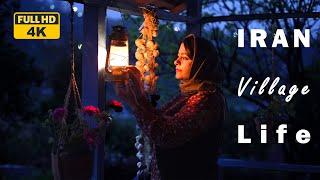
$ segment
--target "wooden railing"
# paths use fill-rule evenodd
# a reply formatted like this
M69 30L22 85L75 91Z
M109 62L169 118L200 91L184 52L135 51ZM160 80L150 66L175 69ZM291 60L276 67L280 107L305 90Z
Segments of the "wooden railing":
M219 158L217 164L218 162L218 178L219 180L223 180L223 174L224 169L231 168L241 168L252 169L269 170L280 171L293 172L304 173L307 175L305 176L310 176L311 173L320 173L320 166L310 165L294 164L280 163L270 162L254 161L235 159Z

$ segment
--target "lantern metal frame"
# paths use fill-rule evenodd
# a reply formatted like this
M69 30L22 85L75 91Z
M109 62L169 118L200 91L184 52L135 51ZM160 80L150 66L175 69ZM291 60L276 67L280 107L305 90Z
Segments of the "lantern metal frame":
M105 77L106 81L123 81L128 79L128 74L126 70L129 65L129 41L128 34L125 27L118 25L117 26L113 26L112 32L109 38L108 46L107 51L106 63L105 69L106 75ZM110 59L111 55L110 51L112 46L117 47L124 47L128 48L128 56L127 58L128 64L123 66L116 66L110 65Z

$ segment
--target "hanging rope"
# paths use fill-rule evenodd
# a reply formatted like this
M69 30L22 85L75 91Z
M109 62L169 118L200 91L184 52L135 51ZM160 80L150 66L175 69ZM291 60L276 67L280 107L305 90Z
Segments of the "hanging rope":
M74 3L73 0L69 0L70 6L70 50L71 58L70 56L71 72L71 81L73 82L70 82L72 88L74 88L78 107L80 108L82 107L80 95L76 80L75 71L75 51L74 34L74 14L73 7Z
M70 57L71 63L71 75L74 75L75 71L74 54L74 35L73 37L74 29L74 15L73 6L74 2L69 0L70 6L70 39L71 55L71 59Z
M63 119L64 124L69 124L73 123L74 120L77 119L77 111L82 107L80 95L76 80L75 72L75 68L74 41L74 18L73 5L73 1L69 1L70 7L70 39L69 43L70 47L70 62L71 70L69 87L65 96L64 103L64 107L66 111L64 115L64 121Z

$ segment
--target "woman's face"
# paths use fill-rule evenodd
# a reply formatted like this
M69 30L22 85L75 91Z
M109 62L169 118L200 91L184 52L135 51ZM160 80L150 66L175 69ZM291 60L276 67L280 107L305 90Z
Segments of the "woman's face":
M176 79L181 80L188 80L192 65L192 60L189 58L188 53L183 43L181 43L178 53L178 57L177 58L174 62L174 63L176 67L176 76L175 74Z

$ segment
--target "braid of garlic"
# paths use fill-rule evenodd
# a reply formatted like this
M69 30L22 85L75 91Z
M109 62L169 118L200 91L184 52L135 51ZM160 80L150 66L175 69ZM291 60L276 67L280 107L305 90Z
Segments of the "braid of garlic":
M160 56L159 55L158 44L153 40L158 34L158 21L156 17L154 12L149 10L145 10L143 11L144 21L141 27L139 28L142 36L135 41L137 48L135 55L136 59L137 59L136 66L140 71L142 75L143 80L145 87L146 93L147 91L150 95L151 94L155 93L156 89L156 82L158 78L155 73L155 69L158 65L156 62L156 57Z
M143 13L144 21L140 28L139 28L141 35L135 42L137 48L135 54L135 58L137 59L136 64L137 69L141 72L143 84L146 92L150 95L154 94L156 91L156 84L158 77L155 72L155 68L159 66L156 62L156 59L159 55L158 44L153 40L158 34L158 21L155 12L147 9L143 9ZM149 140L147 136L144 136L141 132L141 134L137 136L135 145L138 151L137 156L140 161L137 164L139 170L137 174L138 176L142 174L147 175L149 171L151 160L151 145Z

